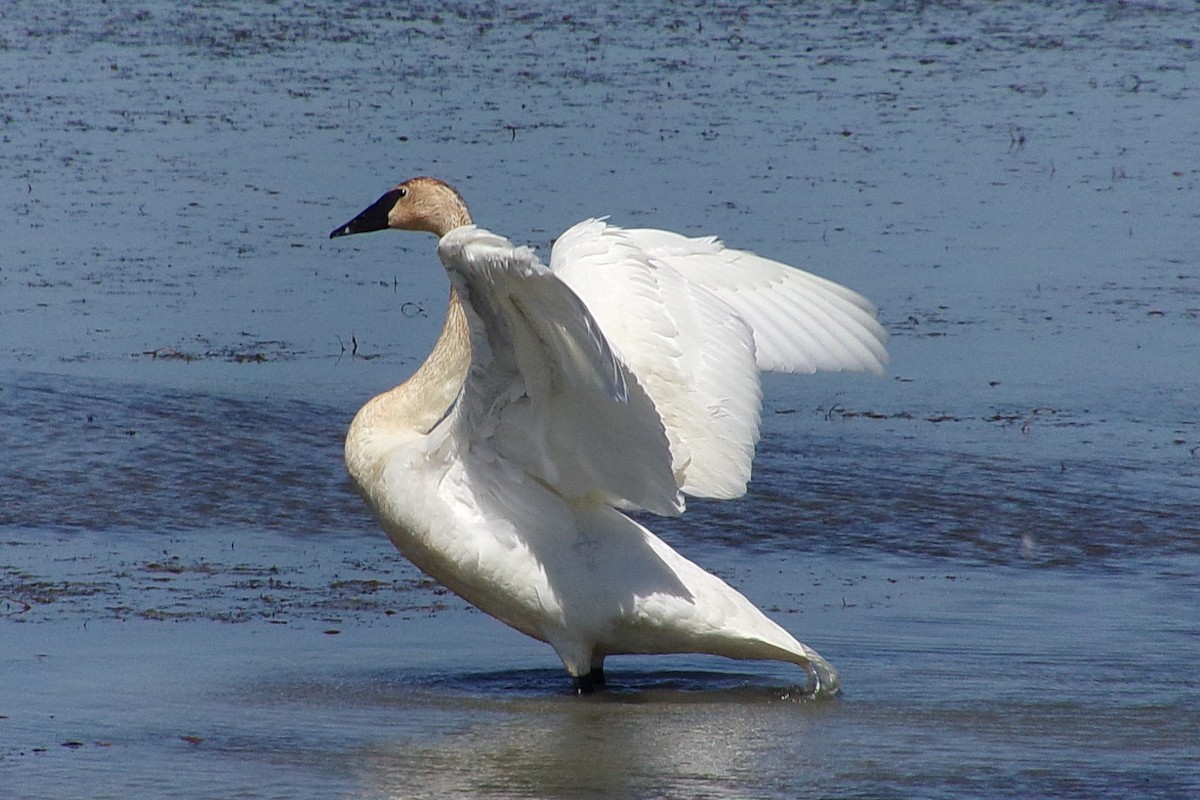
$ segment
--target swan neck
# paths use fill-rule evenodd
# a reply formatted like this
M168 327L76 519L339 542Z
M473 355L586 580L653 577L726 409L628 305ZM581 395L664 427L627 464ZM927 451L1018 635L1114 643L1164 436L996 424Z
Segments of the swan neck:
M461 203L456 206L449 204L443 209L444 213L434 225L432 231L440 239L457 228L474 224L466 205Z
M474 224L465 200L455 188L443 182L428 178L418 178L408 182L412 190L418 193L415 199L401 212L397 227L425 230L435 234L440 239L457 228Z
M470 364L470 352L467 321L457 291L451 290L445 321L438 339L426 360L411 377L398 386L371 399L357 413L346 435L345 458L352 478L363 488L367 487L373 475L378 475L389 447L426 435L443 419L460 392Z

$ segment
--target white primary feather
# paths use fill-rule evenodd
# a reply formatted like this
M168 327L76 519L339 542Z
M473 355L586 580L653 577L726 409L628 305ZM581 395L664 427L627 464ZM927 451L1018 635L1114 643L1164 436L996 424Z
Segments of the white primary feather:
M824 278L753 253L727 248L715 237L690 238L671 232L648 229L629 229L625 234L651 257L657 258L728 303L753 330L757 349L757 362L760 370L788 372L839 371L870 371L880 375L889 359L884 344L888 336L876 319L876 308L860 294Z

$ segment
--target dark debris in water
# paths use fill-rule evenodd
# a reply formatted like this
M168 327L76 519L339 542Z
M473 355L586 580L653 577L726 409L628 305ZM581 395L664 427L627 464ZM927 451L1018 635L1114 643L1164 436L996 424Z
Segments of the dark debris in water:
M201 349L181 349L174 346L163 346L144 351L134 355L154 360L191 362L198 361L220 361L239 364L246 363L263 363L294 359L304 354L284 342L280 341L256 339L235 345L215 346L198 336L197 342Z
M171 621L204 620L229 623L263 621L275 624L314 620L326 623L348 619L376 619L382 616L428 614L445 606L430 596L425 578L417 577L385 541L376 543L382 551L371 564L361 560L363 548L347 541L346 553L332 564L289 551L282 563L276 546L244 534L240 545L227 547L228 556L190 557L162 554L152 559L142 554L156 544L143 538L96 547L90 540L41 534L12 537L3 542L9 562L0 568L0 616L12 622L45 622L71 615L92 619Z
M883 412L870 410L853 410L838 403L827 408L818 408L827 421L834 418L845 419L861 419L878 421L889 420L902 420L923 421L934 424L979 421L1004 425L1020 425L1021 433L1029 433L1035 421L1045 421L1053 419L1055 424L1077 426L1086 424L1062 414L1059 409L1048 407L1038 407L1025 411L999 411L980 417L969 417L946 413L931 413L921 414L910 411ZM795 413L795 409L778 409L775 413L784 414Z

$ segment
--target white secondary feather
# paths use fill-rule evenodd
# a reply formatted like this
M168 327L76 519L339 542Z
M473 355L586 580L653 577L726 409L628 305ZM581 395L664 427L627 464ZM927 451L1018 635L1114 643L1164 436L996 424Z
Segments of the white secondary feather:
M571 227L553 245L550 268L582 298L612 345L641 380L663 420L672 449L673 465L681 490L691 495L727 499L745 493L759 431L761 399L759 371L869 370L880 373L887 360L884 331L875 320L873 307L861 296L827 280L753 254L724 248L715 238L692 239L664 231L620 228L593 218Z
M584 300L610 342L641 381L661 416L670 441L676 480L683 491L698 497L728 498L744 494L758 433L761 396L752 332L743 320L725 303L660 260L654 259L622 229L592 219L574 226L555 242L550 268Z

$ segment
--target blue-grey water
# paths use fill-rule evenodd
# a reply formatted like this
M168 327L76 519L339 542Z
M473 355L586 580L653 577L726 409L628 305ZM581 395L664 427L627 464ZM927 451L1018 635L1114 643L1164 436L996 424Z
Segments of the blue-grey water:
M1196 797L1200 789L1200 258L1200 8L1188 3L924 3L737 5L714 3L173 3L112 0L106 3L12 2L0 5L0 710L0 798L395 798ZM722 238L852 285L879 304L894 360L887 376L771 376L755 481L742 501L693 504L683 518L648 522L685 554L728 579L841 669L846 694L833 702L796 702L793 668L697 657L615 659L610 693L574 699L552 651L467 608L396 555L347 484L339 456L345 426L363 400L409 375L435 339L447 290L429 237L387 233L329 242L325 236L397 180L432 173L459 186L481 224L546 251L555 234L587 215Z

